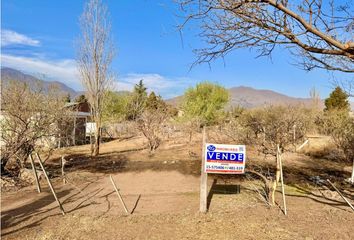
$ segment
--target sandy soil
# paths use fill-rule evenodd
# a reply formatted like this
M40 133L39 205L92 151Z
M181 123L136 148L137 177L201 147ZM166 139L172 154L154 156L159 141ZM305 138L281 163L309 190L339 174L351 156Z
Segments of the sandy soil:
M52 195L44 179L40 180L44 192L38 194L34 185L27 187L15 192L3 192L1 199L1 235L3 239L354 239L354 215L351 210L335 192L325 187L319 187L312 183L310 177L319 176L323 179L330 178L335 182L350 174L348 164L322 159L317 159L298 153L284 156L284 167L286 185L288 216L283 215L282 209L281 194L277 193L278 206L268 207L254 189L261 185L256 179L241 177L230 179L218 178L217 184L212 184L214 177L209 176L209 210L207 214L199 214L199 198L200 148L198 143L187 145L181 141L171 141L164 144L155 156L149 156L146 150L135 150L143 147L144 141L140 138L123 141L113 141L102 145L102 154L97 160L90 159L88 154L89 146L83 146L63 149L55 153L55 157L48 161L46 165L52 176L53 185L66 212L66 216L62 216ZM266 169L271 167L273 159L265 159L250 150L248 164ZM132 215L126 215L109 179L111 173ZM66 153L68 183L64 184L60 176L58 157ZM348 199L353 202L354 191L353 187L336 182ZM236 194L236 184L241 184L241 193Z

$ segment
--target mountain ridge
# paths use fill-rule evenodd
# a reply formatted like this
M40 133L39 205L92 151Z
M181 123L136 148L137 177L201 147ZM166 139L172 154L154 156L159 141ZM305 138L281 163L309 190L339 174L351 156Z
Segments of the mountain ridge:
M251 108L258 107L269 104L276 105L291 105L302 104L305 106L311 106L313 100L309 98L291 97L286 95L272 90L266 89L256 89L251 87L245 86L239 86L237 87L233 87L228 89L230 96L230 102L228 103L228 107L237 106L241 106L247 108ZM59 81L50 81L42 80L29 74L27 74L15 69L6 67L1 67L1 79L3 83L13 80L15 80L32 84L39 81L43 83L43 87L46 89L51 85L57 85L64 92L69 93L72 98L85 93L81 91L76 91L65 84ZM174 106L180 105L183 100L183 96L178 96L173 98L167 99L166 102ZM354 110L354 102L350 102L352 111ZM321 107L324 107L324 102L323 100L320 101Z
M76 91L65 84L59 81L48 81L40 79L32 75L24 73L21 71L11 68L6 67L2 67L1 70L1 79L2 83L7 83L11 81L27 82L30 85L40 82L46 91L49 87L54 85L59 87L60 90L66 93L69 93L71 97L76 97L74 96L80 95L80 92Z

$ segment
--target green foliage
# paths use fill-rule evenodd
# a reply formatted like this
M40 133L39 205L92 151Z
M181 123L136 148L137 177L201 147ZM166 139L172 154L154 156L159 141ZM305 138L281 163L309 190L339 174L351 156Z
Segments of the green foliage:
M223 113L223 109L228 101L229 99L229 94L227 90L223 87L209 82L203 82L198 84L197 84L195 88L189 88L186 92L184 96L184 101L182 107L184 114L187 119L199 119L202 124L210 125L216 123L220 117Z
M69 93L64 97L64 102L66 103L70 103L71 101L71 97Z
M153 92L151 92L146 101L145 105L145 109L148 111L162 110L165 111L167 110L167 106L165 102L164 102L160 96L155 96L157 95Z
M84 94L80 95L79 96L75 98L75 102L82 103L87 102L88 101Z
M126 119L128 106L131 97L129 93L120 93L110 91L108 92L107 92L103 100L104 101L103 106L102 117L103 121L109 121L118 122Z
M132 95L128 104L127 110L127 114L126 116L127 120L136 120L142 113L144 111L145 103L147 99L147 93L146 91L147 89L143 83L143 80L140 80L138 84L135 85Z
M336 87L334 90L326 100L325 98L325 111L338 110L349 111L350 109L350 105L348 100L348 96L340 87Z

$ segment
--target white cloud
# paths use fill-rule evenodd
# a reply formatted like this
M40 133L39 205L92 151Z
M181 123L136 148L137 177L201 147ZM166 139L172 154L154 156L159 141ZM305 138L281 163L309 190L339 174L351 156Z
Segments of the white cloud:
M169 98L180 95L184 89L189 85L193 84L193 81L191 79L182 77L168 77L155 73L131 73L129 74L123 75L120 77L118 77L118 80L115 85L115 90L122 91L132 91L135 85L141 80L143 80L144 85L148 88L148 92L154 91L156 93L161 95L165 98Z
M1 54L1 65L19 70L34 75L38 74L46 79L43 80L57 80L76 90L82 90L82 87L77 70L75 60L71 59L51 60L44 59L43 57L30 57L18 56L7 54ZM120 91L132 91L135 85L142 79L149 92L153 91L166 99L174 97L182 94L186 87L196 84L195 81L191 79L183 77L168 77L155 73L130 73L124 75L118 76L118 81L114 82L113 86L113 90Z
M73 59L53 60L48 60L44 59L27 57L10 55L6 54L1 54L1 65L23 71L29 73L34 74L38 74L42 75L47 80L56 80L60 81L73 88L77 90L81 90L81 84L78 75L75 62Z
M33 39L27 36L16 32L11 30L7 30L3 29L5 30L1 30L1 45L2 47L12 45L20 45L35 46L39 46L41 41Z

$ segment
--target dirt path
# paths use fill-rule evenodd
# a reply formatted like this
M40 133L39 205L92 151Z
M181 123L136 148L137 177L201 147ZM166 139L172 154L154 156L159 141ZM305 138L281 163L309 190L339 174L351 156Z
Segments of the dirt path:
M163 144L156 155L150 157L147 150L140 150L144 145L143 138L135 138L127 140L110 142L102 144L102 152L95 160L89 157L89 145L60 149L46 164L47 170L51 173L53 184L67 214L62 216L44 180L42 180L43 192L38 194L34 185L14 192L3 192L1 199L1 239L113 239L272 239L354 239L354 214L336 192L323 188L314 187L311 177L317 176L323 179L329 178L338 184L343 180L343 176L349 176L350 170L347 163L320 158L315 158L299 153L284 154L284 174L286 185L288 216L284 216L279 207L269 208L254 190L254 184L260 184L255 180L249 181L243 177L225 180L219 179L217 184L213 186L209 195L210 205L208 214L199 214L199 182L201 150L200 143L186 144L184 138L179 141L172 140ZM247 166L272 172L274 165L274 159L263 157L249 148ZM109 179L109 173L113 176L132 215L126 217ZM64 185L60 176L59 158L66 154L67 162L66 169L69 183ZM354 202L354 189L345 185L341 186L350 201ZM235 184L241 184L241 194L235 194ZM281 206L281 196L278 191L277 198ZM208 180L211 187L213 179Z
M130 210L134 209L133 215L125 216L121 206L109 180L108 175L83 172L73 173L69 175L70 184L63 185L59 178L54 181L54 185L67 213L65 217L61 215L48 188L44 185L44 193L37 194L34 186L23 189L19 192L3 194L1 201L2 207L2 239L161 239L315 239L354 239L354 214L339 200L335 198L324 199L317 195L309 195L291 188L287 189L288 195L288 216L284 216L277 206L269 209L250 188L250 184L246 182L242 183L242 194L231 194L227 191L217 192L218 187L214 185L209 212L205 214L198 214L199 202L199 178L189 175L184 175L175 171L146 171L138 173L131 172L115 174L113 176Z

